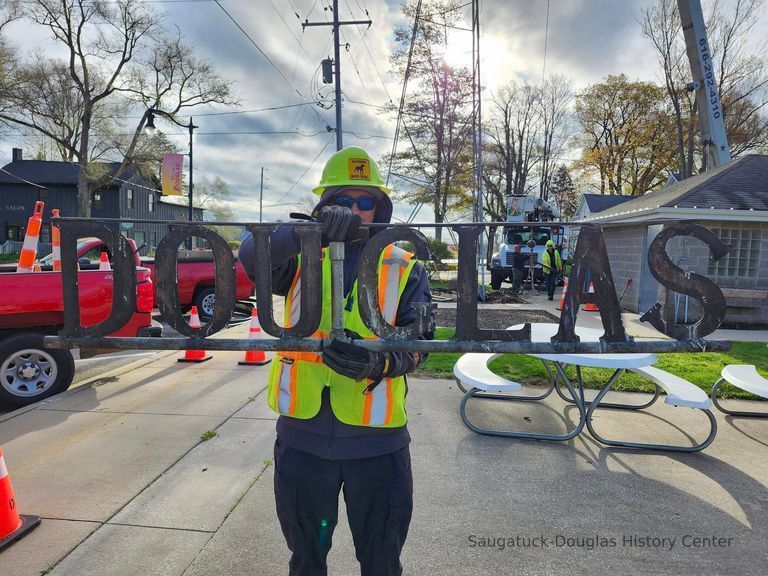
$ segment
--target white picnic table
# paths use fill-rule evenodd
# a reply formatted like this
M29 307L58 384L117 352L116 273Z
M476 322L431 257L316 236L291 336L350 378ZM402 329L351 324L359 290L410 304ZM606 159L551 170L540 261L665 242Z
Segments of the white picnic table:
M586 427L594 438L608 445L681 451L694 451L702 449L711 443L716 433L716 422L710 410L711 402L705 392L687 381L652 366L658 361L656 355L651 353L633 353L567 354L528 354L541 360L548 375L549 386L544 393L537 395L513 394L523 391L523 385L505 379L491 372L487 365L500 354L464 354L453 369L457 382L465 394L460 406L460 416L467 427L480 434L557 441L568 440L578 435ZM667 404L700 409L708 415L711 431L703 442L690 446L675 446L624 441L605 438L595 431L592 421L593 414L599 408L640 410L651 406L659 397L661 387L667 391ZM564 434L550 434L488 429L476 425L467 418L466 405L470 399L477 398L523 402L537 401L546 398L554 389L563 400L578 407L579 420L575 427ZM655 393L650 400L642 404L608 403L603 400L621 374L628 369L649 379L655 386ZM611 376L602 384L596 397L590 401L585 399L581 367L613 369ZM558 332L558 325L551 323L531 323L531 342L548 342ZM598 342L603 333L599 330L576 326L575 333L581 340L587 342ZM575 380L567 375L566 370L570 365L575 367ZM524 325L515 325L508 329L520 329ZM561 385L566 388L567 394L561 389Z

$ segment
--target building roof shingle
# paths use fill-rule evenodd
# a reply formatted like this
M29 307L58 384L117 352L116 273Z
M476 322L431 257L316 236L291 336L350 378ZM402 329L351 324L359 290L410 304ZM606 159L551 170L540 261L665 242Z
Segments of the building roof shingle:
M589 194L583 194L585 202L591 213L595 213L603 211L628 201L632 200L633 196L617 195Z
M632 199L622 204L599 213L595 219L648 210L664 207L750 210L768 211L768 155L746 155L712 170L696 175L677 183Z
M25 181L44 186L59 186L78 185L78 164L74 162L31 160L17 160L2 167L0 171L0 183L11 184L19 184ZM127 180L135 174L137 168L129 166L119 177L123 180ZM103 163L110 173L114 173L120 164L116 162Z

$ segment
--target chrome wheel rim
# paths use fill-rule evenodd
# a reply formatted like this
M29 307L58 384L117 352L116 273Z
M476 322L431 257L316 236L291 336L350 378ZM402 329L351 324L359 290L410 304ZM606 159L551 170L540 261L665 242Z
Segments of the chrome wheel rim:
M0 367L0 384L7 391L15 396L22 397L30 397L39 395L50 389L56 380L58 374L56 361L49 353L38 349L24 349L16 352L7 358Z
M201 301L201 308L203 313L207 316L213 316L214 313L216 300L215 293L212 293L205 296Z

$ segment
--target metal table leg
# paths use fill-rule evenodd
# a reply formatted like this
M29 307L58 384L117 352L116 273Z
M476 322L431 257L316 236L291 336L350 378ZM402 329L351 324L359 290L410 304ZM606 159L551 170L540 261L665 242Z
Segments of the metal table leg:
M584 427L586 414L584 405L581 401L576 403L579 411L579 424L571 431L562 435L556 435L532 433L517 432L484 428L477 426L470 421L466 413L466 405L470 398L483 396L478 394L480 390L476 388L471 388L465 394L460 404L460 416L464 424L470 429L477 433L485 435L552 441L563 441L572 439L580 433ZM534 399L516 396L505 396L504 399L514 401L526 401ZM566 386L574 398L579 398L571 383L566 378Z
M622 370L617 370L614 374L599 392L595 398L588 406L586 417L586 426L589 432L596 440L607 445L616 446L682 452L694 452L699 451L709 446L716 436L717 428L717 423L715 418L710 409L701 409L702 412L706 414L710 423L710 430L705 440L698 444L691 446L682 446L648 443L632 442L608 439L598 434L594 429L592 422L592 417L595 411L599 407L608 407L599 403L612 386Z
M660 395L660 388L654 384L655 389L653 397L646 403L638 405L619 403L602 403L601 406L605 408L628 410L639 410L647 408L654 404L658 399ZM563 394L559 386L559 378L555 382L555 389L560 397L565 401L573 404L575 402ZM582 387L580 366L576 366L577 374L580 386ZM617 378L623 371L623 369L617 369L612 378ZM551 371L547 366L546 361L542 360L551 379L553 377ZM585 400L585 405L588 406L594 401ZM568 364L564 364L563 369L567 368Z
M721 377L713 387L711 391L711 399L714 405L721 411L732 416L745 417L768 418L768 412L737 411L724 408L718 401L717 394L720 388L726 381L726 380Z

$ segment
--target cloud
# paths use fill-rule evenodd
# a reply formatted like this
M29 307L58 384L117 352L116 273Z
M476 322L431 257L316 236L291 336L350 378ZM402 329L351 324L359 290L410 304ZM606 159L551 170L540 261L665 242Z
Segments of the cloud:
M331 17L326 0L261 0L257 2L222 2L223 6L254 41L258 49L215 2L159 4L168 28L176 26L199 56L208 59L222 76L232 80L243 111L313 101L321 97L325 106L333 101L333 87L320 82L319 61L333 54L330 27L301 27L301 21L322 22ZM483 0L481 7L483 75L487 99L496 86L511 79L541 80L546 39L546 74L566 74L579 89L610 74L625 72L632 78L654 79L655 58L649 44L642 37L637 20L645 3L628 0L551 0L547 30L547 2L540 0ZM266 219L283 218L311 197L311 188L319 181L323 163L335 148L335 135L326 131L326 126L335 126L335 110L314 105L227 115L206 115L224 110L219 107L201 107L190 111L197 126L194 143L196 178L219 176L229 184L232 195L229 202L239 220L258 220L258 195L261 166L265 168L264 202ZM367 7L373 26L343 26L341 59L344 99L344 144L364 146L374 158L383 158L391 149L395 125L393 116L379 107L400 99L401 85L389 66L394 26L405 23L400 13L400 0L347 0L339 3L343 19L365 19ZM41 29L21 22L9 26L10 40L18 45L23 55L38 49L59 56L63 54ZM180 151L186 152L188 135L184 129L162 125ZM11 146L26 146L19 137L0 140L0 166L10 161ZM402 202L396 204L395 217L405 218L413 207ZM471 49L471 35L460 32L455 38ZM425 221L431 217L429 206L423 209L418 220ZM465 7L465 20L469 23L469 7ZM759 29L765 39L766 22Z

